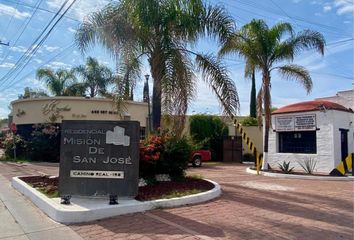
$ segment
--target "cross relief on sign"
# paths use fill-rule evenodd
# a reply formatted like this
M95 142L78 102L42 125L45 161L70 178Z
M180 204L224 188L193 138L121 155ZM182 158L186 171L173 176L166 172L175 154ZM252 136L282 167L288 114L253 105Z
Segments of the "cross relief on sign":
M113 131L107 131L106 134L106 144L121 145L125 146L129 146L130 144L130 137L125 135L125 129L121 127L117 126L115 126Z

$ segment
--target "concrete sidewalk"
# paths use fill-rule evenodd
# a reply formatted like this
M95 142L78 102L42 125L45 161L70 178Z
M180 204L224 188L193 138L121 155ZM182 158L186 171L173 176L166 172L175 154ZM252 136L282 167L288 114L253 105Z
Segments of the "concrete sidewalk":
M10 181L1 175L0 176L0 239L5 240L64 240L62 239L78 240L82 238L67 226L54 222L44 214L27 199L11 187Z

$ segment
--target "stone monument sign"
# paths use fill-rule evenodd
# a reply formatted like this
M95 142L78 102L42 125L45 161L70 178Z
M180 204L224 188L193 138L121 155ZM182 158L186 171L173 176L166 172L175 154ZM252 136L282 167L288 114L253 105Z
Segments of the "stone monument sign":
M59 192L61 196L66 195L91 196L103 196L112 195L132 197L137 196L138 186L139 158L139 139L140 127L139 122L135 121L78 121L68 120L62 122L60 158L59 183Z

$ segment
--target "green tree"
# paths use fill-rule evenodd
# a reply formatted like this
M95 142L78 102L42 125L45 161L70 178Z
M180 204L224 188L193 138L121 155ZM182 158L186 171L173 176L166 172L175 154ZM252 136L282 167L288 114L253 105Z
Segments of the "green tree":
M53 69L47 68L41 68L43 69L38 69L36 75L38 80L44 80L49 90L53 95L58 96L65 96L69 95L68 88L73 85L76 81L76 78L72 71L61 69L54 71Z
M36 98L43 97L48 97L47 93L46 93L42 90L40 89L36 90L38 89L33 89L29 87L25 87L24 90L24 94L20 94L18 97L20 98L18 99Z
M262 84L257 96L257 112L259 125L261 122L263 112L265 119L264 149L263 150L264 155L263 168L267 168L267 161L269 132L271 121L271 95L270 91L271 85L271 72L276 69L285 80L295 80L305 88L308 94L312 89L312 81L309 73L304 67L290 63L294 58L297 55L303 50L313 49L323 55L324 54L325 40L322 34L316 31L308 30L304 30L298 33L294 33L292 26L288 23L279 23L270 28L267 25L263 20L253 20L244 26L238 31L233 34L224 44L220 50L220 55L231 53L237 54L246 60L245 75L248 76L252 69L256 69L262 73ZM280 64L285 61L289 63L282 65Z
M226 69L222 63L212 55L192 51L189 47L197 42L201 36L207 36L217 39L221 42L228 38L230 34L234 32L235 26L233 19L227 14L223 8L205 4L202 0L185 1L177 0L168 0L164 1L154 0L123 0L116 3L111 3L102 10L91 15L81 25L76 34L76 43L83 52L92 44L100 43L115 55L119 55L125 70L129 72L141 68L141 61L145 58L150 66L150 70L153 80L152 115L153 128L156 129L160 126L162 110L166 115L185 115L189 104L193 99L197 82L193 71L195 67L203 73L203 80L209 85L216 95L226 113L235 115L239 108L239 100L235 85L229 77ZM130 76L126 72L123 76Z
M190 134L195 142L202 144L202 148L211 150L213 154L213 160L221 160L223 155L223 141L224 137L228 135L228 129L225 123L219 117L210 115L206 115L200 114L202 115L194 115L190 117Z
M82 86L78 85L73 89L79 92L83 89L88 89L90 97L94 97L98 95L104 95L107 91L107 86L113 83L114 79L114 74L109 68L104 65L99 64L99 62L94 58L88 57L85 65L81 65L74 68L72 70L83 78Z

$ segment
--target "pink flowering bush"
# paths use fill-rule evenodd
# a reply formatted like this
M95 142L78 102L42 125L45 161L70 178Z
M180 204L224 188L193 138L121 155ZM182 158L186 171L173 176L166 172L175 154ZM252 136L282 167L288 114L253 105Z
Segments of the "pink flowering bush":
M29 136L25 138L19 135L7 134L3 143L5 150L5 155L10 158L13 158L14 154L14 147L13 140L15 137L16 153L17 157L35 161L40 161L59 162L60 158L60 132L59 127L51 124L38 124L32 126L32 130Z

